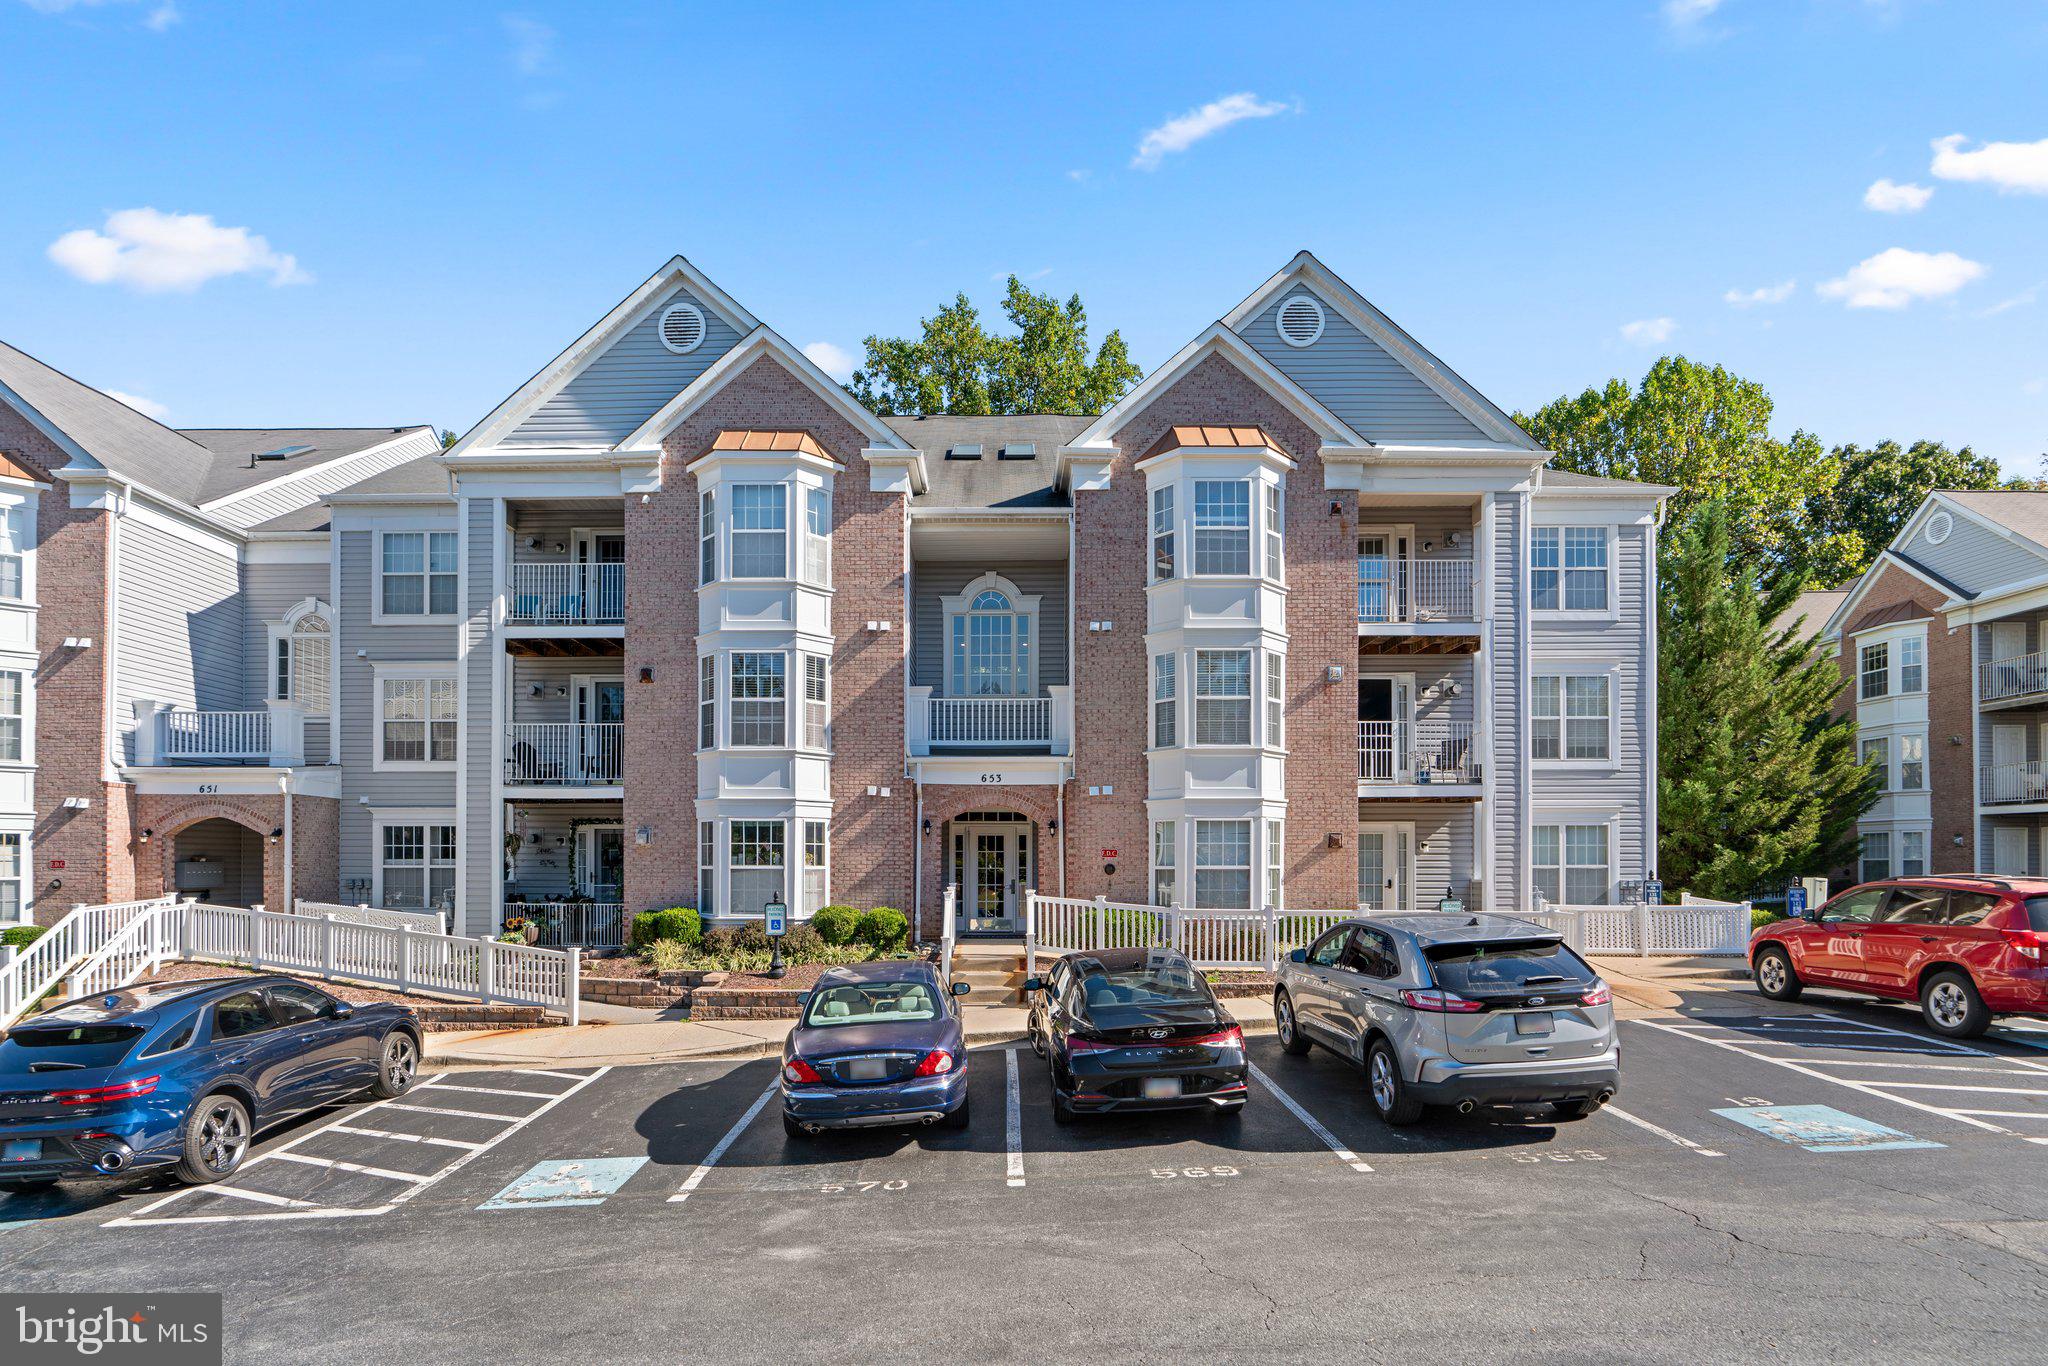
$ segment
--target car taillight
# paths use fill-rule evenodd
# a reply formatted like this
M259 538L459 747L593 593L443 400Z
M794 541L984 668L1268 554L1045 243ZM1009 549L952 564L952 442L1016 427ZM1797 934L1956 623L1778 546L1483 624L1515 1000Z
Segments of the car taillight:
M62 1105L90 1105L134 1098L153 1093L160 1079L159 1075L103 1087L51 1092L50 1099Z
M1438 988L1424 989L1408 989L1401 992L1402 999L1410 1008L1439 1013L1476 1013L1484 1009L1481 1003Z
M1076 1054L1103 1051L1112 1051L1123 1045L1090 1039L1070 1034L1066 1040L1066 1047L1069 1054Z
M2026 958L2037 961L2042 959L2044 946L2048 946L2048 936L2034 930L2009 930L2004 932L2005 939L2012 948Z
M954 1057L944 1049L936 1049L927 1053L919 1062L913 1074L917 1077L926 1077L942 1075L951 1071L954 1065Z
M1604 981L1598 983L1580 998L1580 1003L1587 1006L1593 1006L1610 1004L1613 1000L1611 989Z
M793 1083L820 1083L822 1079L815 1069L805 1060L799 1057L790 1059L782 1070L784 1079Z
M1176 1041L1178 1046L1201 1046L1243 1048L1244 1042L1241 1027L1233 1026L1226 1030L1190 1039Z

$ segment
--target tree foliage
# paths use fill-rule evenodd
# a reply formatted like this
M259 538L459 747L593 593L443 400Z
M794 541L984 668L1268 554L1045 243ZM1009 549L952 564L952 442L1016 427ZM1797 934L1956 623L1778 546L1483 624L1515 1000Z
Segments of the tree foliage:
M1841 557L1837 562L1813 565L1812 574L1816 583L1835 584L1861 574L1894 537L1930 491L1994 489L2013 486L2004 479L1995 460L1977 455L1968 446L1953 451L1941 441L1919 440L1906 447L1888 440L1867 448L1852 444L1836 446L1829 454L1840 470L1833 488L1808 504L1808 520L1829 534Z
M977 415L1036 412L1096 414L1115 402L1142 378L1119 331L1111 331L1089 359L1087 314L1077 294L1062 303L1049 293L1033 292L1014 275L1009 277L1002 311L1017 330L1013 336L989 332L964 292L921 324L921 336L911 338L866 337L864 360L846 387L853 396L875 413L911 415Z
M1854 851L1856 819L1877 799L1880 774L1858 762L1853 718L1832 710L1842 682L1835 660L1816 649L1813 622L1786 631L1772 628L1804 584L1797 576L1759 570L1734 549L1732 515L1719 501L1697 504L1689 522L1674 532L1664 563L1659 599L1659 870L1668 884L1698 893L1734 899L1849 860Z

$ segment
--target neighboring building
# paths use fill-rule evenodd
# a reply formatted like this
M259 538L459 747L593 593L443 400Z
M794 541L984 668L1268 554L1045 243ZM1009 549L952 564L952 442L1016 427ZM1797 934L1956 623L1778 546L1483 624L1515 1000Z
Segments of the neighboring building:
M667 263L451 448L262 512L233 530L246 587L219 615L242 693L187 697L152 679L107 696L174 706L122 780L160 785L188 726L219 735L256 695L271 701L270 736L306 734L332 815L332 866L303 874L351 900L451 906L472 935L522 913L579 940L616 936L621 911L682 903L734 919L780 897L800 918L831 902L912 907L935 933L946 885L959 885L963 933L1021 929L1024 891L1229 908L1612 902L1650 874L1655 845L1655 540L1663 487L1562 474L1507 416L1304 252L1100 416L877 417L681 257Z
M1883 795L1861 821L1857 879L1949 872L2038 875L2048 868L2043 824L2048 824L2048 608L2048 494L2029 492L1933 492L1828 617L1823 639L1838 649L1845 682L1845 706L1854 707L1860 751L1884 769Z

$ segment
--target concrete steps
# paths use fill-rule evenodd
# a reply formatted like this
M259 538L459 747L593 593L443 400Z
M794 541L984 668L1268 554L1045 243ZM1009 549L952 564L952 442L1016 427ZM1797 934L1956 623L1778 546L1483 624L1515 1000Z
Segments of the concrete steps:
M1025 956L1021 951L1013 951L1007 946L977 946L956 949L951 965L953 981L970 985L972 990L962 1003L967 1007L1016 1007L1024 1004Z

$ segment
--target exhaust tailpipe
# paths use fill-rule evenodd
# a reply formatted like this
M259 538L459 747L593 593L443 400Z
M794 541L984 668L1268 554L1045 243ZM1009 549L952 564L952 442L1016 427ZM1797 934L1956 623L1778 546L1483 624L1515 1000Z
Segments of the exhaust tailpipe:
M1605 1089L1598 1093L1596 1104L1604 1106L1609 1102L1614 1092L1611 1088Z
M132 1150L125 1143L105 1150L94 1162L95 1169L105 1174L114 1174L126 1168L132 1160Z
M1476 1101L1468 1098L1458 1103L1456 1108L1458 1113L1462 1115L1467 1115L1473 1112L1476 1107Z

